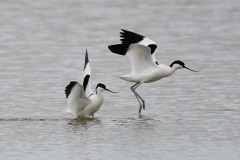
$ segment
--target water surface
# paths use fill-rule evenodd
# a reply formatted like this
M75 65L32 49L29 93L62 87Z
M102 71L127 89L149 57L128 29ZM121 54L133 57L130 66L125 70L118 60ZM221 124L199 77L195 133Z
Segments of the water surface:
M0 130L0 159L23 159L27 160L38 159L57 159L61 160L70 159L153 159L176 160L180 159L191 160L240 160L240 100L240 72L239 67L240 53L240 7L238 1L209 0L195 1L185 0L119 1L113 1L105 0L100 2L92 0L81 1L47 0L38 1L24 0L0 1L0 54L1 58L0 67ZM157 52L157 59L161 63L170 65L174 60L183 60L188 67L202 71L195 73L185 70L178 70L173 76L154 83L141 85L137 90L146 101L146 110L142 112L142 116L138 118L138 103L129 88L132 84L122 81L116 77L130 72L129 59L111 53L106 46L119 42L119 32L121 28L131 30L147 36L154 40L158 45ZM107 93L105 102L100 111L96 113L96 119L91 121L73 121L69 115L62 112L66 107L66 101L64 93L65 86L72 80L82 81L82 72L86 47L88 49L93 77L92 82L93 86L100 82L106 84L110 90L120 91L119 95Z

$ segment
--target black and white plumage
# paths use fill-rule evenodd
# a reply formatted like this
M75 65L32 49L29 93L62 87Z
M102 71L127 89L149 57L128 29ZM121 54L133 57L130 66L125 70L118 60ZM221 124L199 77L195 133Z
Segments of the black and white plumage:
M83 78L84 76L83 84L84 90L87 96L90 97L93 93L92 89L91 88L91 84L90 79L91 75L91 71L88 55L87 51L86 49L85 60L83 72Z
M94 113L98 111L103 103L104 102L104 98L103 91L107 90L108 91L113 92L109 90L108 90L104 84L100 83L97 85L96 89L96 93L94 94L91 88L90 80L91 76L91 70L87 51L86 51L84 68L83 73L83 85L76 81L72 81L67 85L65 89L65 93L68 103L68 108L67 112L68 112L73 115L74 118L89 118L94 117Z
M170 66L160 64L156 61L155 54L155 50L157 46L155 42L148 38L136 33L122 29L122 32L120 32L121 42L123 43L108 46L109 50L116 54L123 55L127 55L130 60L132 68L131 73L126 75L120 76L120 78L126 81L132 82L136 83L131 88L139 103L139 115L141 112L142 108L145 109L145 102L139 95L135 90L139 86L143 83L150 83L171 75L178 69L185 68L192 71L197 72L193 70L188 68L187 68L183 62L178 60L174 61Z
M122 32L120 32L120 37L121 37L120 41L122 42L121 44L117 44L108 46L109 50L113 52L114 53L121 55L126 55L126 54L128 50L130 45L133 44L141 44L150 48L151 52L151 54L152 58L157 65L158 65L158 61L157 63L155 56L155 51L157 47L157 44L152 40L139 34L129 31L122 29Z

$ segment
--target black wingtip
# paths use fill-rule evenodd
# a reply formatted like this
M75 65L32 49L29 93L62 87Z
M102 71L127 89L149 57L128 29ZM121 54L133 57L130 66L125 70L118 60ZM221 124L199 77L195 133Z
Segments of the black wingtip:
M86 50L85 59L84 70L86 67L87 63L89 63L89 61L87 49Z
M122 56L126 55L126 54L128 47L127 45L121 44L114 44L116 45L112 45L108 46L109 50L114 53L121 55L124 55Z
M72 81L66 86L65 91L66 98L68 98L69 94L70 95L72 88L79 82L73 81Z
M126 32L130 32L130 31L123 29L121 29L120 33L120 37L123 37L123 34Z
M140 42L141 41L145 38L145 37L141 35L134 32L123 29L121 29L120 35L121 39L120 40L122 43L123 44L127 45L129 47L131 44Z
M145 37L136 33L123 29L121 29L120 34L120 38L121 36L120 40L122 44L117 44L108 46L109 50L114 53L121 55L126 55L126 53L128 49L128 47L132 44L137 43L143 40Z
M125 29L121 29L120 33L133 34L138 36L145 37L139 34Z

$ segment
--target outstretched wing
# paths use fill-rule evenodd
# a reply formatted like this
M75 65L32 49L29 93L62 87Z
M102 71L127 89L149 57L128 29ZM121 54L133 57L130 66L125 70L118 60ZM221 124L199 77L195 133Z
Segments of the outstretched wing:
M68 105L70 113L75 117L73 118L77 118L79 114L79 112L83 110L90 102L90 100L85 94L83 86L79 83L75 81L71 81L69 84L65 89L65 91L66 97L68 101Z
M88 97L92 95L93 93L91 87L90 79L91 75L91 70L88 57L88 53L86 49L85 60L85 62L83 72L83 78L84 76L83 83L83 87L85 92Z
M108 46L109 50L113 52L114 53L122 55L126 55L127 52L130 45L133 44L138 43L136 44L141 44L150 48L151 51L150 51L152 58L157 65L158 65L158 61L157 63L155 56L155 51L157 47L156 43L150 39L139 34L129 31L122 29L122 33L121 31L120 34L121 39L120 39L122 43L121 44L117 44Z
M135 74L139 73L145 69L149 68L150 67L155 67L157 66L153 60L151 56L151 52L150 48L145 46L141 44L134 44L130 45L128 52L127 50L127 55L130 59L132 68L132 70L131 74Z

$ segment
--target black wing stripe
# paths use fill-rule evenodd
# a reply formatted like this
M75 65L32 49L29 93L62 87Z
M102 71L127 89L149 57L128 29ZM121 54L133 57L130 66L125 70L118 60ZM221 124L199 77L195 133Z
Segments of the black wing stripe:
M83 84L84 90L85 91L87 87L90 77L90 75L86 75L84 78Z

